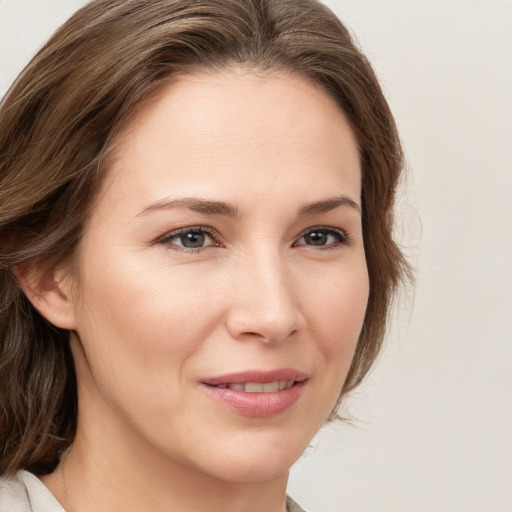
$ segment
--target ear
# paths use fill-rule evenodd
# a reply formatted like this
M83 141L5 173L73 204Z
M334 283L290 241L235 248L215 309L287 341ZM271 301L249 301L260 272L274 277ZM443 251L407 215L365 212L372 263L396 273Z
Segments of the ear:
M14 273L25 294L34 307L52 324L60 328L71 330L76 330L76 317L72 289L72 277L69 265L53 267L46 257L16 266Z

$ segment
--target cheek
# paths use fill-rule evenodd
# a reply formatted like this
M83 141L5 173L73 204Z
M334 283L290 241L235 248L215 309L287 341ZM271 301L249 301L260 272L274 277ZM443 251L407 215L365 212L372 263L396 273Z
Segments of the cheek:
M82 299L80 303L83 318L100 318L105 328L118 329L125 332L130 332L136 324L144 331L161 334L170 337L169 324L173 324L173 331L193 327L196 323L198 310L206 300L203 292L205 287L192 279L190 274L153 261L142 253L128 254L102 254L83 266L86 270L81 277Z
M94 257L88 259L81 276L78 331L91 370L97 382L110 386L140 386L140 381L150 382L155 386L170 386L180 375L180 367L209 334L216 324L216 313L211 304L215 304L204 292L205 287L210 288L209 284L195 282L189 273L164 266L148 265L143 255L104 254L97 252Z
M344 267L342 272L335 272L336 278L322 281L322 286L314 288L314 292L309 295L307 308L312 339L316 342L316 350L315 354L317 365L321 370L322 380L318 382L317 396L323 397L322 403L318 402L319 411L318 416L324 419L329 415L338 400L351 365L363 325L368 300L369 286L366 263L349 267Z
M161 434L170 430L169 419L178 416L183 419L181 425L186 424L190 415L186 408L188 404L180 399L190 377L187 366L198 352L216 324L215 315L211 303L200 288L180 273L172 269L142 268L136 258L128 258L123 261L115 258L116 265L89 264L82 276L82 290L79 331L83 352L78 352L77 374L81 390L82 408L92 414L105 404L107 415L112 411L122 411L145 437L159 439ZM164 438L162 446L169 443Z
M327 278L317 280L309 286L310 291L307 295L307 302L302 309L307 312L308 320L312 333L326 359L334 358L351 359L361 331L365 315L367 305L369 290L368 276L365 263L360 263L356 265L346 266L334 272Z

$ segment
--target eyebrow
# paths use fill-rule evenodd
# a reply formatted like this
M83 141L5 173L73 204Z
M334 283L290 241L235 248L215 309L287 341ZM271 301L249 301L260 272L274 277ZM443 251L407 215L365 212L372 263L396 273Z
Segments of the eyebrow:
M145 207L137 216L143 216L153 211L171 209L177 207L184 207L199 213L206 214L220 215L230 217L239 217L238 207L225 202L196 198L184 198L174 200L162 200ZM299 210L299 216L310 216L315 214L328 212L341 206L347 206L361 213L361 208L358 203L346 196L339 196L307 204Z
M300 211L300 216L308 216L320 213L324 213L332 210L341 206L347 206L355 210L361 215L361 208L359 204L353 200L346 196L338 196L336 197L330 198L305 205Z
M224 202L215 201L198 198L182 198L184 199L170 200L161 200L146 207L136 216L142 216L156 210L167 209L171 209L177 207L185 207L196 212L204 214L222 215L230 217L238 217L238 212L237 207Z

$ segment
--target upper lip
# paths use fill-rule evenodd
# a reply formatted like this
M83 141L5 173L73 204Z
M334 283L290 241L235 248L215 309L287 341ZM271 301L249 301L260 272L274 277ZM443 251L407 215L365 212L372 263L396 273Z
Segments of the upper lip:
M263 384L278 381L305 381L309 376L304 372L291 368L284 368L270 371L260 370L251 370L233 373L202 379L203 383L208 385L215 386L226 384L259 383Z

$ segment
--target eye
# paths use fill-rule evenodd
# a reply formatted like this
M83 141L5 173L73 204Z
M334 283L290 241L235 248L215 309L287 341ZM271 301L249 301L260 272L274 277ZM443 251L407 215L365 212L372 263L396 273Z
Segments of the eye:
M211 229L206 227L198 226L199 227L182 228L169 233L159 240L160 244L175 246L179 249L193 251L208 247L217 247L221 245L214 239L214 231Z
M310 228L302 234L300 238L294 244L294 246L303 245L326 248L331 248L348 243L349 239L348 235L340 229L329 227L318 226L316 227Z

